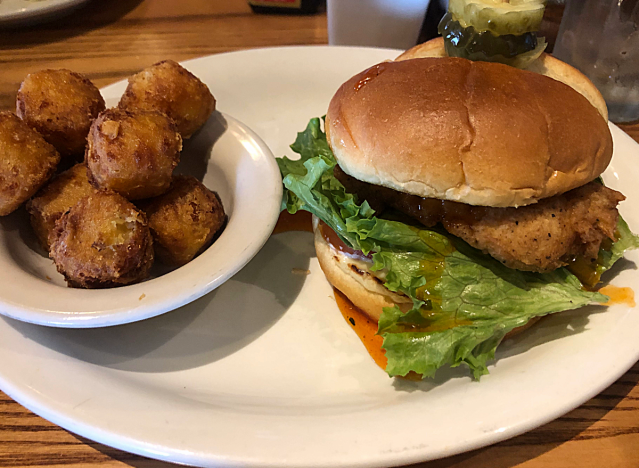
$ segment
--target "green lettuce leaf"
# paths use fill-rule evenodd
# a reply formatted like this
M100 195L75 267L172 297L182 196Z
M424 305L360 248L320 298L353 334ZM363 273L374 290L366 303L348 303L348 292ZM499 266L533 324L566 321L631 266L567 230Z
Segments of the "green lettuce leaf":
M378 324L388 362L386 371L392 376L414 372L426 377L432 376L439 367L466 364L476 379L487 372L487 364L494 356L496 348L510 330L524 325L533 318L590 304L605 303L608 298L600 293L584 290L580 281L566 269L561 268L551 273L539 274L510 269L457 238L435 229L425 229L393 220L378 218L366 202L359 204L355 196L346 192L343 186L332 174L336 163L318 119L312 119L304 132L299 133L291 149L301 156L296 161L285 157L278 160L285 188L283 205L291 214L301 209L311 212L327 224L350 246L367 254L372 251L372 270L380 272L388 289L409 296L413 305L402 311L397 306L385 309ZM639 248L639 238L631 233L624 221L620 219L618 228L619 238L609 251L602 252L603 268L608 269L629 249Z
M601 273L608 270L623 256L626 251L639 248L639 237L631 232L627 224L623 218L619 216L617 224L617 232L619 236L617 240L612 246L610 250L602 250L600 254Z
M469 255L456 251L446 257L445 266L441 281L437 286L442 298L441 311L434 316L432 324L423 331L407 331L399 322L403 315L399 310L385 309L380 320L380 328L384 324L384 346L388 360L387 371L390 375L406 375L410 370L426 376L432 376L438 368L444 365L457 366L463 363L467 364L476 379L487 372L487 362L494 357L496 348L507 333L513 329L525 325L530 319L552 313L581 307L590 304L607 302L607 297L599 293L582 290L579 280L563 268L547 274L538 274L515 271L504 272L499 262L484 258L478 262L476 257L485 255L476 252Z

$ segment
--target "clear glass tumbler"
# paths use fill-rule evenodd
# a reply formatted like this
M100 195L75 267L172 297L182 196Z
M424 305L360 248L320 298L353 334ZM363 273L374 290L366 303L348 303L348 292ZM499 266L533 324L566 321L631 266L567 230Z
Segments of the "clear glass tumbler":
M589 77L602 94L608 106L610 120L616 122L627 122L639 120L639 0L568 0L553 53L558 58L573 65Z

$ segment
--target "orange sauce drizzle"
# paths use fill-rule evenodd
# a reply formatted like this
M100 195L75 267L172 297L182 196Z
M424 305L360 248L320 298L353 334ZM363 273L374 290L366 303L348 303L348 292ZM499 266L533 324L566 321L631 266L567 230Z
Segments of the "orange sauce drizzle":
M300 210L296 214L292 215L285 210L281 212L276 225L274 229L273 234L292 231L305 231L312 232L312 214L309 212Z
M618 304L622 304L627 305L630 307L635 307L636 304L634 296L634 292L631 288L627 287L619 287L612 285L607 285L599 290L600 293L605 295L609 297L609 301L604 304L606 306Z
M383 342L383 338L376 334L378 329L377 322L372 321L368 316L353 304L345 295L335 288L333 288L337 304L339 309L347 323L351 326L364 345L367 351L374 361L380 368L385 369L387 364L387 359L385 355L385 351L382 347ZM416 381L422 380L422 375L411 371L405 376L396 376L399 378Z
M377 365L383 369L386 368L387 361L384 348L382 350L383 338L376 334L378 329L377 322L371 320L344 295L338 290L333 288L337 304L344 318L358 336Z

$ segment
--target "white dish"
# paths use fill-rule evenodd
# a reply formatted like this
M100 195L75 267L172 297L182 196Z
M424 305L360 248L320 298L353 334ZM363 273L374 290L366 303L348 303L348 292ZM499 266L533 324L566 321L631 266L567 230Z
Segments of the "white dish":
M246 265L266 242L277 220L282 196L281 177L273 156L267 146L246 126L227 115L215 112L200 131L184 144L181 161L175 172L191 174L201 179L207 187L218 192L229 219L225 229L213 245L189 263L172 271L162 270L159 264L154 266L154 277L141 283L117 288L94 290L69 288L53 263L39 246L30 226L27 213L22 209L0 220L0 314L24 321L50 326L79 328L110 326L149 318L182 306L213 290ZM104 92L108 105L116 104L121 93L114 94L116 87Z
M41 22L69 12L86 2L88 0L0 0L0 26Z
M464 369L442 370L434 381L415 382L391 379L375 365L337 309L330 288L315 259L310 233L288 233L273 236L255 258L239 273L214 292L178 310L149 320L113 328L78 330L46 328L0 318L0 388L22 404L55 423L84 436L121 449L159 459L204 466L285 467L368 467L407 464L450 455L503 440L555 419L606 388L639 359L639 313L619 304L608 309L592 307L550 316L527 333L502 345L489 375L474 383ZM246 51L203 58L186 64L213 87L220 106L259 131L278 155L291 154L288 145L311 117L322 115L335 88L352 74L397 53L389 50L345 48L309 47ZM638 144L612 125L616 151L605 181L628 197L620 209L632 228L639 228L639 213L631 208L639 202ZM638 252L633 252L607 277L618 286L639 287ZM308 268L309 276L297 274Z

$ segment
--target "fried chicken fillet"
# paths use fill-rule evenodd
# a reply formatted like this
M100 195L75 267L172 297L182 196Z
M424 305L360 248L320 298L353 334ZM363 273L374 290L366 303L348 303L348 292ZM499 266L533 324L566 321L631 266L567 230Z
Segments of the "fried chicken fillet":
M594 181L565 193L544 199L535 204L521 207L500 208L468 205L454 202L419 197L359 181L345 173L337 166L334 174L344 185L348 192L357 194L360 200L366 200L378 212L392 208L416 220L429 228L440 222L447 231L500 261L508 267L526 271L547 272L569 264L576 257L581 256L590 261L596 261L602 242L614 239L618 215L617 204L625 199L622 194Z

